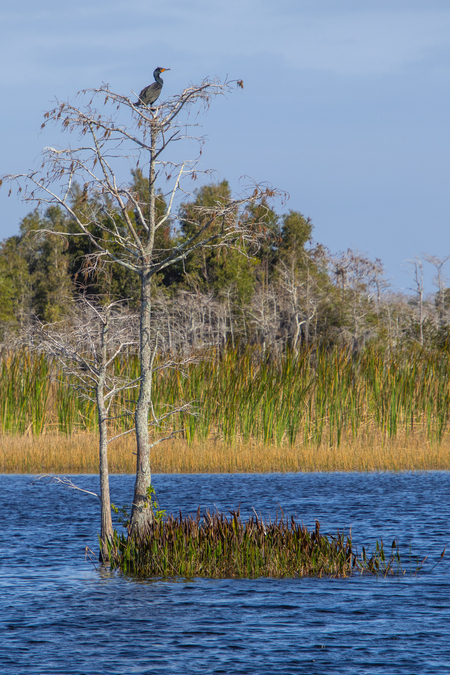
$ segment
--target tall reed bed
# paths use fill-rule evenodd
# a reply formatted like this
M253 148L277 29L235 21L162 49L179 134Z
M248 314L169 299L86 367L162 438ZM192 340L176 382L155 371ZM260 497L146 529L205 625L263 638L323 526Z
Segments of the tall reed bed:
M377 429L386 439L393 438L400 432L407 435L421 430L431 442L441 442L448 427L450 386L449 381L449 355L444 352L431 353L416 349L389 351L371 348L356 357L350 350L306 351L297 356L289 352L277 359L250 347L242 351L229 349L219 353L212 353L197 365L190 367L187 378L180 377L179 373L163 372L158 376L155 391L159 405L183 399L198 402L199 417L185 416L180 422L185 428L185 437L190 441L216 437L228 443L255 441L276 446L305 444L339 446L344 439L363 437Z
M176 429L183 429L183 439L189 443L217 440L229 445L258 443L277 447L296 446L335 446L376 433L386 440L419 433L432 443L441 443L448 429L450 396L449 373L449 355L443 351L429 352L414 348L391 350L368 348L359 356L346 349L323 351L304 350L298 356L288 352L278 359L254 347L240 349L211 350L200 355L198 361L183 368L160 369L154 376L154 404L157 415L190 400L197 414L178 413L167 422ZM95 406L72 387L66 375L45 356L23 350L1 354L0 421L2 434L38 436L52 432L71 435L76 432L96 432L97 420ZM139 374L137 355L130 354L117 360L114 366L119 377L133 379ZM123 400L117 400L117 414L124 407L133 410L133 400L129 392L123 392ZM120 431L132 427L132 416L118 416L115 425Z

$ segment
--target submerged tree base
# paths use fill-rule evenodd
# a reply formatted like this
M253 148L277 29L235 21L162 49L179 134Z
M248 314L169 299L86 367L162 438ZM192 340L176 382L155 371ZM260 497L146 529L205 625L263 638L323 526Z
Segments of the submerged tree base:
M335 536L321 534L318 520L314 531L310 531L303 525L298 524L293 517L287 519L283 516L274 522L266 522L257 516L242 520L239 511L230 512L229 518L219 512L211 513L207 510L202 517L199 509L196 517L172 516L151 525L144 536L127 538L116 533L109 547L111 569L120 569L126 575L151 578L197 577L218 578L255 578L264 577L285 578L314 577L348 577L356 571L378 574L393 574L400 570L400 557L394 541L390 556L385 556L382 543L377 545L374 554L368 558L364 549L362 555L358 556L353 547L351 537L338 532Z

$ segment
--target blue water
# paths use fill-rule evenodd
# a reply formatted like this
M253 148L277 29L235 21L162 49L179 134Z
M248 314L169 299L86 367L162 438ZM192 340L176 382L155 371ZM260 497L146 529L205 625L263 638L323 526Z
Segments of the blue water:
M349 579L136 581L109 574L85 558L86 546L97 552L99 509L95 498L54 485L34 484L29 476L0 476L1 549L0 558L0 673L23 674L74 674L215 673L401 674L450 673L450 597L448 556L433 570L450 538L450 472L416 474L159 475L153 477L161 507L171 511L196 512L198 505L225 511L240 506L243 516L254 512L274 518L278 507L313 528L316 517L325 533L351 528L355 544L368 546L381 536L389 546L394 538L400 542L407 574L399 578L353 577ZM133 476L111 477L112 499L118 506L131 501ZM80 486L96 491L98 480L94 475L73 477ZM412 577L417 563L409 558L409 547L418 558L429 556L423 572Z

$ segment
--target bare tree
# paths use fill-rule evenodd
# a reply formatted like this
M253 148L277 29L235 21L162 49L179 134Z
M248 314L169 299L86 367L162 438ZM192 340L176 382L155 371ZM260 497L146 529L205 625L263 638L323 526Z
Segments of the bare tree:
M413 281L416 295L416 300L418 309L419 339L420 345L423 345L424 341L423 329L424 317L424 289L423 268L423 264L419 257L415 255L415 258L407 261L409 268L408 274Z
M277 295L273 284L263 282L259 286L253 296L248 310L251 324L253 324L259 342L263 353L269 348L276 348L277 344L277 332L279 324L278 315Z
M117 395L134 388L138 385L138 381L128 381L116 375L112 366L119 355L131 347L137 348L137 324L133 331L133 317L121 311L120 303L111 303L103 307L83 298L73 309L70 316L63 321L55 324L36 323L30 330L34 348L42 351L59 362L69 377L67 381L77 395L83 396L96 404L98 416L99 440L99 460L100 492L99 497L101 505L101 560L108 560L107 542L113 538L109 481L108 458L108 444L135 429L133 428L110 437L110 427L115 428L119 417L132 416L131 407L121 405L119 413L117 407Z
M301 341L301 334L303 329L305 345L309 345L309 330L310 324L316 313L318 304L316 295L314 291L317 285L310 269L310 261L304 253L304 266L298 270L293 263L287 264L284 260L280 260L277 266L278 282L282 304L289 319L290 329L288 338L294 353L298 353Z
M450 255L440 259L438 256L427 254L423 254L426 261L435 267L436 271L436 276L433 281L434 284L438 289L436 301L436 306L438 314L438 321L440 326L444 325L445 321L445 288L446 278L444 274L444 266L450 258Z
M383 266L380 259L371 260L357 250L348 249L345 253L341 253L331 258L331 268L336 280L336 286L340 286L342 311L341 319L353 341L354 348L360 348L361 344L370 333L372 329L367 319L375 310L379 311L382 291L386 289L387 284L383 277Z
M208 107L215 96L227 94L231 89L231 82L205 81L197 86L193 85L155 108L136 107L128 97L111 91L108 86L80 92L74 103L68 102L59 103L45 115L44 126L51 121L79 139L78 145L60 149L49 147L44 150L42 164L39 171L8 177L10 181L17 181L25 199L38 204L57 205L65 209L73 224L71 236L87 238L92 251L88 262L92 270L109 263L120 265L137 274L140 280L140 388L135 413L137 449L136 477L131 518L131 534L144 530L154 517L147 493L151 485L149 414L152 408L152 372L155 350L152 341L152 281L154 276L169 266L181 261L199 248L236 247L246 255L250 254L254 245L265 233L263 208L253 209L258 216L250 218L251 206L264 204L275 195L274 189L256 184L250 194L218 203L211 207L195 207L196 215L191 234L173 248L166 250L156 249L155 240L159 230L176 221L175 205L178 193L186 194L184 184L197 178L198 170L196 159L179 163L165 159L165 152L174 142L189 138L190 128L197 125L190 112L198 104ZM148 194L144 195L119 180L125 167L134 169L145 168L148 173ZM71 197L76 184L83 185L84 205L81 211L74 208ZM157 180L162 187L167 206L161 217L156 210ZM55 233L67 237L67 231Z

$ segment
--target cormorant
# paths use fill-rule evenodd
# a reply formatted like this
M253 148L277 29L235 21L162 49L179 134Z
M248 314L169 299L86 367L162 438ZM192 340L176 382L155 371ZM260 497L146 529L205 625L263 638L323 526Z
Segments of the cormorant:
M133 105L138 106L144 105L150 107L158 98L161 92L163 84L163 80L160 76L161 73L171 69L158 67L154 70L153 74L155 82L148 86L143 89L139 95L139 101L134 103Z

